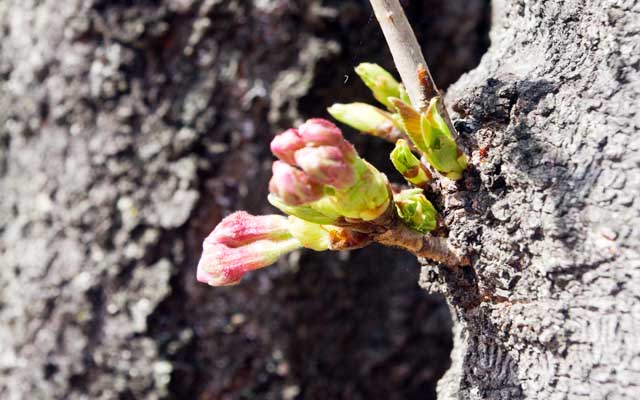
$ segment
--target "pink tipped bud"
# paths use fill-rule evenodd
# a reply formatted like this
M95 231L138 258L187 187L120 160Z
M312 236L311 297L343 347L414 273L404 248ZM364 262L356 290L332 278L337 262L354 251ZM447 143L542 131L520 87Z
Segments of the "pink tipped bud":
M265 239L278 240L289 236L288 221L286 217L278 215L271 215L255 216L243 211L239 211L228 216L222 220L205 240L210 243L218 243L233 247L237 247L258 240Z
M344 140L341 130L331 122L324 119L315 118L308 120L298 128L299 135L303 139L305 143L318 146L323 145L336 146L341 144Z
M269 184L269 191L278 197L287 204L292 206L305 204L313 202L321 198L323 194L323 190L321 185L310 181L308 176L300 170L280 161L274 161L272 169L273 175Z
M212 286L224 286L237 284L246 272L272 265L281 256L300 247L300 242L296 239L290 238L280 241L260 240L238 247L230 247L220 243L213 243L207 240L203 244L203 253L197 266L197 280Z
M355 184L356 176L353 166L347 161L339 147L331 146L320 146L318 147L306 147L297 151L295 154L296 165L300 166L311 180L320 184L330 185L338 189L343 189Z
M295 151L304 147L306 145L296 129L289 129L284 132L276 136L272 141L270 147L272 152L276 157L285 162L292 165L295 165L294 155Z

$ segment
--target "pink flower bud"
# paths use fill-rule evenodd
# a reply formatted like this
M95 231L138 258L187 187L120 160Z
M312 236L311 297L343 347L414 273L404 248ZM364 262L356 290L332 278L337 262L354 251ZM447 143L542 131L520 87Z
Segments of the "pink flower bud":
M277 240L289 236L288 221L286 217L278 215L272 215L254 216L244 211L240 211L232 214L223 219L210 234L205 241L212 243L219 243L233 247L237 247L257 240L266 239Z
M289 129L284 132L276 136L272 141L270 147L273 154L281 160L291 165L295 165L294 155L295 151L304 147L306 145L296 129Z
M269 191L278 197L287 204L292 206L305 204L313 202L321 198L323 194L322 186L309 180L309 178L304 172L281 161L274 161L272 169L273 176L269 184Z
M295 155L296 164L302 169L313 182L325 185L330 185L338 189L343 189L355 184L356 175L353 167L345 158L340 148L335 146L320 146L318 147L306 147L297 151Z
M203 242L203 252L197 267L197 280L215 286L231 285L238 283L246 272L267 266L273 263L282 255L302 246L300 241L293 237L289 229L289 222L286 217L277 215L254 216L244 212L236 212L222 220Z
M203 244L203 253L197 266L197 280L212 286L224 286L237 284L246 272L272 265L281 256L300 247L300 242L296 239L290 238L280 241L260 240L238 247L231 247L226 245L205 240Z
M316 118L308 120L298 128L298 133L305 143L318 146L322 145L339 146L344 140L341 130L331 122L324 119Z

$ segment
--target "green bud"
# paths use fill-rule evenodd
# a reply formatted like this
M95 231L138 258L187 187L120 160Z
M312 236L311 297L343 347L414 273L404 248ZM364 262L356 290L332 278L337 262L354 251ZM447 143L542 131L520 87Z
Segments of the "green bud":
M420 232L425 233L432 231L437 227L437 213L434 207L424 195L421 189L410 189L402 191L394 196L394 201L398 215L403 222L409 227Z
M394 166L403 176L407 181L415 185L420 186L429 182L431 178L431 174L429 172L412 152L406 140L401 139L396 142L396 146L390 155L391 160Z
M460 154L452 134L445 121L439 113L437 109L439 97L434 97L425 113L421 114L405 103L398 99L391 99L400 117L405 131L417 148L423 153L426 160L437 170L451 179L460 179L464 170L467 166L466 156Z
M369 63L360 63L355 69L355 71L366 85L372 92L375 98L381 103L391 110L393 106L388 99L390 97L400 98L400 85L390 73L377 64Z
M389 113L378 108L365 103L358 102L347 104L334 104L327 109L330 115L337 120L359 131L371 134L375 136L383 136L394 127L394 121Z
M330 249L331 243L331 235L330 233L331 227L309 222L294 216L289 216L289 223L288 227L291 234L301 243L303 247L318 251L322 251Z

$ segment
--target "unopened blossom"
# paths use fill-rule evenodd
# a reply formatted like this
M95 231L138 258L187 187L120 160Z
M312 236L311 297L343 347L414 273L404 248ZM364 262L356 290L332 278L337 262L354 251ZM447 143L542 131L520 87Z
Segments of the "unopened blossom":
M197 280L213 286L223 286L236 284L240 281L246 272L265 267L274 263L281 256L303 246L291 233L288 228L289 224L287 217L277 215L259 216L254 216L244 212L237 212L225 218L205 239L203 243L203 252L197 267Z
M300 136L297 129L289 129L272 139L270 146L271 150L274 155L284 162L290 164L295 164L295 160L294 155L296 151L304 147L305 143Z
M334 124L324 119L318 118L314 118L308 120L298 128L299 135L305 143L305 145L312 146L331 145L338 146L344 142L344 138L340 129Z
M210 234L207 239L211 242L220 243L232 247L236 247L262 239L277 240L290 237L288 218L278 215L265 215L255 216L243 211L238 211L228 216L221 221Z
M312 222L323 221L334 221L340 217L355 219L372 220L384 212L389 204L388 182L385 175L359 157L353 145L344 138L339 128L329 121L317 118L308 120L296 130L289 130L275 137L271 148L276 148L276 156L283 160L274 162L273 175L269 187L270 192L269 201L284 212ZM304 147L299 147L297 136L304 142ZM291 160L292 151L294 163L286 164L284 160ZM298 133L296 138L292 132ZM292 146L287 143L297 143Z
M299 205L309 203L320 199L323 193L322 186L314 182L302 171L282 161L274 161L272 168L272 177L269 184L269 188L270 192L276 195L289 205Z
M307 175L314 182L325 185L330 185L338 189L344 189L354 184L356 177L354 169L350 163L346 160L345 156L339 147L335 146L320 146L316 147L306 147L295 152L295 159L296 163Z

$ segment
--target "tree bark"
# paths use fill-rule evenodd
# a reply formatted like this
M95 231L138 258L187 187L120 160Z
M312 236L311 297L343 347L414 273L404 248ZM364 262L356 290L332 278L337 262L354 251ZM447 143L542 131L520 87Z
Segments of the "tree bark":
M452 366L438 385L438 399L635 399L640 397L640 288L639 167L640 43L637 36L640 25L640 4L636 1L498 1L494 1L490 48L478 67L461 78L447 93L447 99L458 114L455 125L472 154L467 180L445 196L446 221L451 228L451 239L474 257L473 266L459 272L424 264L420 284L428 290L446 294L455 320Z
M230 399L247 398L274 399L430 399L435 395L435 382L447 367L450 344L450 319L442 297L426 295L416 284L418 263L406 254L374 247L348 254L295 253L274 267L253 274L239 286L215 290L195 282L195 266L203 237L226 213L243 208L255 214L276 212L265 203L271 158L267 145L274 134L308 117L327 116L325 108L334 102L367 101L371 98L352 70L361 61L380 62L391 70L392 62L367 1L103 0L1 0L0 5L0 279L0 399L147 399L170 398ZM487 1L407 2L439 84L442 88L476 64L485 47ZM361 152L376 165L389 168L388 145L349 133Z

